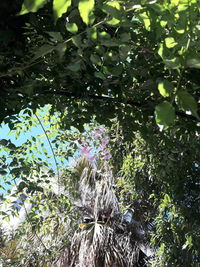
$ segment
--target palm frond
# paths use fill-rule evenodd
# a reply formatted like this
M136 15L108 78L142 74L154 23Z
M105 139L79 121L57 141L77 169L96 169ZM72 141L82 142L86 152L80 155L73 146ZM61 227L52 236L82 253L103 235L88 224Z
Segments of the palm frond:
M78 171L80 176L79 187L81 208L80 206L80 215L83 219L85 216L89 217L88 222L80 225L82 230L75 233L71 242L71 246L65 249L55 262L53 266L58 267L112 267L110 266L119 267L147 266L145 258L147 258L140 248L141 238L138 225L133 223L128 225L129 227L123 222L123 213L120 212L118 201L115 190L115 180L111 171L105 165L101 169L93 168L93 170L84 158L83 160L78 162ZM79 172L82 168L82 173Z

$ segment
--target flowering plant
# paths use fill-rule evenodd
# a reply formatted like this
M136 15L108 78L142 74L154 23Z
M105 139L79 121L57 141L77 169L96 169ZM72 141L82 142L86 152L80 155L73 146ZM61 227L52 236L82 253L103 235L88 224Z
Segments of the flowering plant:
M97 126L92 130L92 134L89 139L86 136L85 139L81 139L79 142L79 152L81 155L82 156L86 157L91 164L94 164L95 160L97 157L101 159L102 160L107 160L111 158L112 156L110 152L109 143L109 137L107 136L106 129L102 126Z

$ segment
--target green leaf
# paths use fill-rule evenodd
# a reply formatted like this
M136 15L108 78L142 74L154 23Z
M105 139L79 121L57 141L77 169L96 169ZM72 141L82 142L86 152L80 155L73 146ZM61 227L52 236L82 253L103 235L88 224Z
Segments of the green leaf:
M102 39L101 44L108 47L114 47L119 45L119 44L116 39L110 39L108 40L103 40Z
M163 97L167 97L171 96L172 93L174 88L173 84L167 80L164 80L158 83L158 89L160 93Z
M114 67L108 67L109 72L113 75L116 76L118 76L122 73L123 69L122 65L118 65Z
M80 35L77 35L72 37L72 41L75 46L79 48L79 46L80 48L82 44L82 40Z
M53 41L58 42L56 41L60 42L63 41L63 38L60 32L47 32L50 36Z
M39 9L43 7L47 2L47 0L25 0L22 6L22 8L19 14L19 15L23 15L28 13L31 12L37 12L38 10Z
M169 69L177 69L181 67L180 61L178 57L177 59L176 57L174 58L165 58L163 59L165 66Z
M158 4L154 3L154 4L149 5L149 8L153 9L155 11L160 14L161 13L165 10L163 5Z
M99 78L103 80L107 79L106 78L103 73L99 72L96 72L94 73L95 77Z
M67 48L66 43L60 43L56 46L55 50L58 52L59 58L59 60L62 60L63 57Z
M79 3L78 7L80 15L84 23L88 25L89 23L89 19L92 12L94 8L95 1L93 0L80 0Z
M188 248L192 247L193 243L192 236L187 236L186 239L186 241L182 248L185 249L188 247L190 247Z
M44 45L40 47L39 47L32 60L32 61L36 61L35 60L48 54L54 50L54 46L46 44Z
M0 175L6 175L8 173L2 168L0 168Z
M74 72L78 72L80 69L80 64L76 63L68 65L68 67L67 68Z
M150 31L151 21L147 13L148 12L142 12L144 13L140 13L139 16L142 21L143 21L145 29L148 31Z
M170 126L174 124L175 116L175 112L174 107L167 101L165 101L156 106L155 110L155 114L156 122L157 124L162 125L165 127L163 128L168 128Z
M76 23L67 23L66 26L67 30L72 33L74 34L75 33L78 31L78 27L77 27Z
M189 58L188 60L187 58L186 66L190 68L195 68L200 69L200 58Z
M91 62L98 65L101 65L101 60L99 56L95 54L92 54L90 57Z
M106 13L110 15L115 18L120 19L121 17L120 6L119 1L110 1L105 4L103 6L102 10Z
M179 2L179 0L171 0L171 4L177 6L178 6Z
M20 173L21 169L22 168L13 168L10 172L11 174L18 175Z
M175 29L178 34L183 34L187 29L187 21L188 23L187 18L188 20L187 16L185 16L184 12L180 12L182 13L179 13L179 18L177 22L176 27Z
M161 20L160 22L160 26L163 28L165 28L167 24L167 21L165 20Z
M165 39L165 43L167 48L172 48L176 46L177 45L177 41L176 43L173 37L168 37L166 38Z
M122 33L120 36L120 40L122 43L123 44L126 42L130 41L131 39L130 33Z
M114 26L119 24L120 22L120 20L115 18L111 18L113 19L107 21L106 23L109 25L110 25Z
M59 18L65 13L66 13L68 9L71 5L71 0L54 0L53 3L53 9L55 21Z
M181 109L185 111L190 111L194 117L195 116L198 120L199 118L199 116L197 112L198 108L197 104L193 96L186 91L179 91L177 94L177 103L180 108Z
M0 145L5 146L7 146L8 142L9 144L8 140L4 139L0 139Z
M97 40L97 29L95 28L89 28L91 29L87 29L87 34L89 39L92 38L90 39Z

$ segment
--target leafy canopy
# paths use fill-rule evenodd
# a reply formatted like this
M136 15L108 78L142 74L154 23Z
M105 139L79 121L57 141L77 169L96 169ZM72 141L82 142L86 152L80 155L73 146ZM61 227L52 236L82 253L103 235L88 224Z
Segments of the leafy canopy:
M16 116L24 109L32 116L37 109L47 104L53 105L48 117L52 117L55 111L59 111L59 129L64 131L72 126L84 132L84 124L90 122L94 118L101 124L114 128L111 132L113 151L113 170L117 177L119 193L122 208L133 207L136 200L140 200L144 220L152 222L152 236L147 237L157 249L156 266L195 266L198 255L198 235L197 224L198 220L197 193L196 187L199 168L198 154L199 134L199 76L200 62L199 39L199 14L200 4L198 0L165 0L149 1L145 0L131 1L54 0L20 1L7 0L0 3L1 18L0 67L0 120L8 124L17 135L24 131L23 125L19 123ZM27 173L36 168L38 160L33 151L38 149L33 138L21 147L15 149L10 142L1 144L11 159L12 169L7 173L6 159L4 155L1 172L6 177L21 177L26 179ZM64 151L62 134L56 133L55 146L61 147L58 154L63 160L70 155L69 150ZM31 193L42 190L40 185L23 179L21 190L28 189ZM28 117L26 122L31 125L35 120ZM27 158L28 151L32 153L32 158ZM69 138L77 138L76 133Z
M34 110L39 106L49 103L53 105L55 109L61 111L67 108L70 115L62 123L68 128L72 125L81 129L84 123L90 121L94 114L98 122L111 125L112 119L117 117L125 128L124 119L130 122L129 127L131 131L135 129L141 130L140 121L145 125L146 120L151 120L152 124L158 123L166 128L184 123L195 126L199 119L198 110L198 94L199 84L198 80L200 59L199 50L199 1L193 0L188 2L183 0L171 1L161 0L153 2L145 0L136 2L131 1L55 0L51 1L41 0L35 1L25 0L21 6L18 0L11 8L8 1L3 5L5 12L6 20L1 22L2 34L1 49L2 53L1 58L1 121L13 114L18 114L21 109L28 107ZM163 116L164 112L169 116Z

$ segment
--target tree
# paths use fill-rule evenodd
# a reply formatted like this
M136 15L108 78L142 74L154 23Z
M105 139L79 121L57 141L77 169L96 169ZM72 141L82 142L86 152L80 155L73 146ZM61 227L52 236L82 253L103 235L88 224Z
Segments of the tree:
M198 13L199 3L195 0L189 2L185 0L175 1L158 1L154 3L147 1L140 1L136 4L131 1L78 1L60 0L35 2L27 0L22 4L17 0L11 9L10 1L2 2L3 16L7 17L1 24L2 29L1 56L2 63L1 84L2 89L1 120L11 116L5 120L11 124L12 114L18 114L21 109L28 107L34 110L39 106L49 103L53 105L56 110L68 109L68 117L62 120L65 127L75 126L81 129L84 122L89 122L94 114L99 123L110 125L113 118L117 117L121 124L131 132L135 129L144 130L146 121L150 120L155 125L153 114L155 109L156 122L166 128L175 124L194 125L199 118L197 111L199 61L198 36L199 28L198 21L199 11ZM189 111L191 116L184 112ZM129 121L128 127L125 121Z
M135 201L139 202L139 211L151 225L151 234L147 233L147 240L149 239L151 245L155 246L156 250L156 256L151 266L197 266L200 253L199 242L199 206L198 208L199 195L198 178L200 173L199 164L199 134L196 132L188 132L187 135L183 134L182 135L179 130L172 133L167 132L151 135L146 135L136 134L133 142L122 142L123 135L118 134L118 139L114 141L114 146L112 152L114 156L113 162L120 162L117 159L121 158L120 167L118 163L118 186L120 189L120 197L124 207L130 207L134 208ZM134 217L137 218L137 212Z
M195 0L182 0L132 1L54 0L26 1L12 1L12 5L7 1L1 3L3 12L1 26L1 94L0 112L1 120L7 123L18 135L22 130L18 123L18 114L23 109L33 117L36 109L48 103L52 105L50 116L59 111L59 130L66 130L73 126L83 132L85 123L91 122L94 118L99 124L103 124L110 128L110 136L112 143L112 164L114 175L117 179L117 193L122 209L138 207L138 216L152 226L146 231L147 237L157 250L157 258L153 264L159 266L196 266L198 262L198 204L197 192L199 167L198 152L199 128L198 99L200 58L199 53L199 2ZM28 149L29 143L16 150L9 141L4 146L13 158L13 174L17 177L22 165L26 167L22 176L26 177L27 172L36 168L37 163L30 160L18 161L19 152ZM27 180L21 184L21 189L27 189L31 192L42 190L38 183L32 184ZM57 132L54 145L62 145L63 133ZM70 153L65 153L62 149L56 156L69 157ZM79 134L71 134L71 138L79 140ZM6 168L2 167L2 174L5 175ZM83 145L84 151L88 153L88 148ZM72 150L77 147L73 143Z
M133 219L131 215L125 216L119 207L115 186L115 180L106 163L99 169L93 166L85 157L78 161L72 171L66 169L63 173L61 179L60 189L62 193L58 194L53 188L44 186L43 192L38 192L33 194L27 193L27 199L32 205L31 211L25 208L27 218L14 233L3 247L2 262L8 266L70 266L125 266L147 266L148 258L142 250L142 245L144 241L141 231L143 228L139 221L137 222ZM36 179L39 180L43 177L43 173ZM80 222L78 230L78 221Z
M78 175L79 187L78 189L80 201L79 206L82 222L79 226L82 230L81 232L76 232L71 242L71 246L66 248L58 258L56 262L57 266L120 266L147 266L147 257L141 249L142 237L139 231L140 226L136 224L132 218L127 222L119 208L117 197L114 189L115 181L111 171L107 168L105 170L106 164L101 170L97 169L93 169L91 165L83 157L77 164L75 170Z

